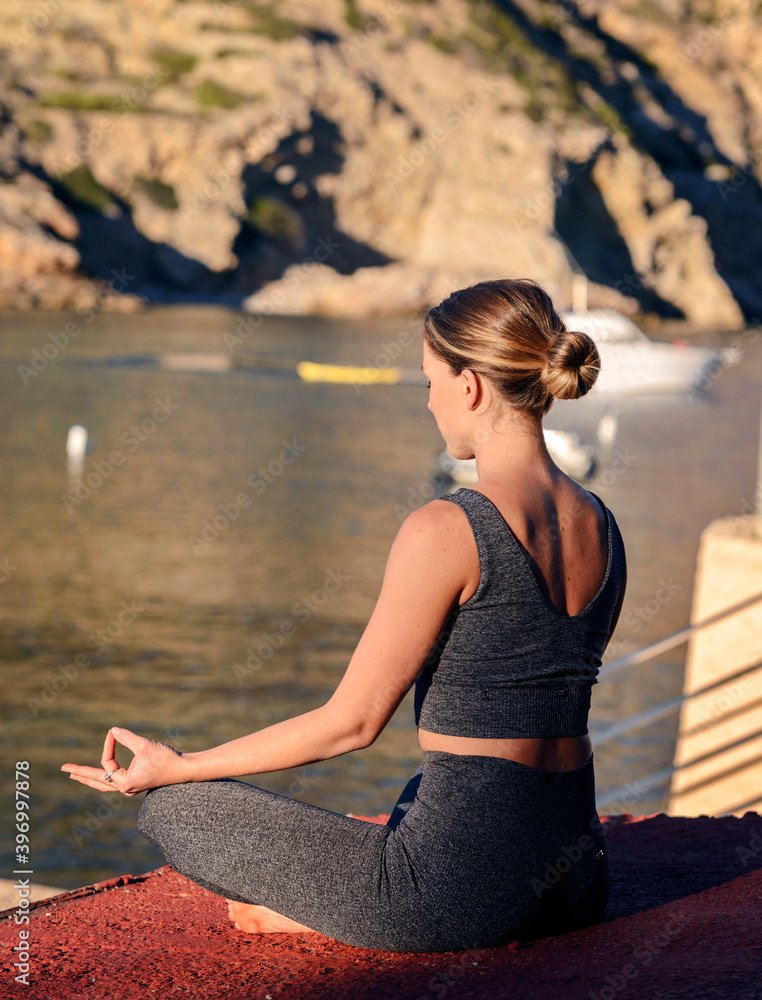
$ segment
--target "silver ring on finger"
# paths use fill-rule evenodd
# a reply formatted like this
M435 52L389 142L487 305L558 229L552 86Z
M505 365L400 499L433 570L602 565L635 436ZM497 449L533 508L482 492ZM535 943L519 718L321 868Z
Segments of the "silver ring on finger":
M120 769L119 766L106 774L102 780L114 783L113 782L111 775L113 775L116 771Z

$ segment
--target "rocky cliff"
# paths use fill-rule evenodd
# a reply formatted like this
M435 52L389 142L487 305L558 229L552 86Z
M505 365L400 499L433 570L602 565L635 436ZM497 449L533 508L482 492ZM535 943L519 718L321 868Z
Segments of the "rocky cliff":
M218 302L262 312L362 315L415 309L465 282L502 275L530 276L546 283L562 306L570 303L572 274L588 275L591 303L732 329L762 316L762 285L757 272L762 236L762 15L750 0L518 0L282 0L271 4L228 0L6 0L0 8L0 307L139 309L158 301Z

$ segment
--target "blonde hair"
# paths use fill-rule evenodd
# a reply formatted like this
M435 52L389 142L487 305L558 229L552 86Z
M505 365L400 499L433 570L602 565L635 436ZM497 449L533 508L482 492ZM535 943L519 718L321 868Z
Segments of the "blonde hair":
M449 365L454 375L469 369L487 379L511 406L542 416L549 410L555 398L572 399L585 395L594 385L600 370L600 357L593 339L586 333L568 330L547 293L533 279L501 279L481 282L453 293L427 313L424 320L424 335L431 350Z

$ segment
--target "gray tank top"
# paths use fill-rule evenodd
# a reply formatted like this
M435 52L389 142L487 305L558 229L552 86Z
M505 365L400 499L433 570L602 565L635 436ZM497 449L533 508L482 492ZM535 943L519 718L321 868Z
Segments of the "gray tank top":
M623 541L614 516L595 493L606 514L608 526L608 561L605 575L596 595L580 613L570 617L555 610L547 603L518 540L494 504L486 496L474 490L463 488L442 497L465 510L477 545L481 575L476 593L464 604L454 608L437 644L415 682L415 725L435 733L478 738L516 738L577 736L586 734L592 684L596 683L602 656L616 624L613 613L626 586L626 559Z

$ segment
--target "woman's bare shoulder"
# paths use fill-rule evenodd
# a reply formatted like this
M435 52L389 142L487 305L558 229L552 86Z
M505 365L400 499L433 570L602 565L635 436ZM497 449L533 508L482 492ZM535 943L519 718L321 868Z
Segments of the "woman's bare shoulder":
M456 504L443 499L435 499L410 513L403 522L390 552L390 562L396 566L404 566L406 571L418 574L419 581L430 578L438 580L437 586L451 587L454 595L461 597L467 589L474 590L473 579L478 583L479 563L475 539L464 510Z
M402 526L408 532L424 532L428 534L461 530L468 527L468 521L462 507L445 499L435 499L411 512L404 520Z
M475 541L467 516L461 507L444 499L435 499L416 509L405 518L395 539L393 550L403 549L408 552L420 553L424 556L428 553L456 553L461 558L475 553Z

